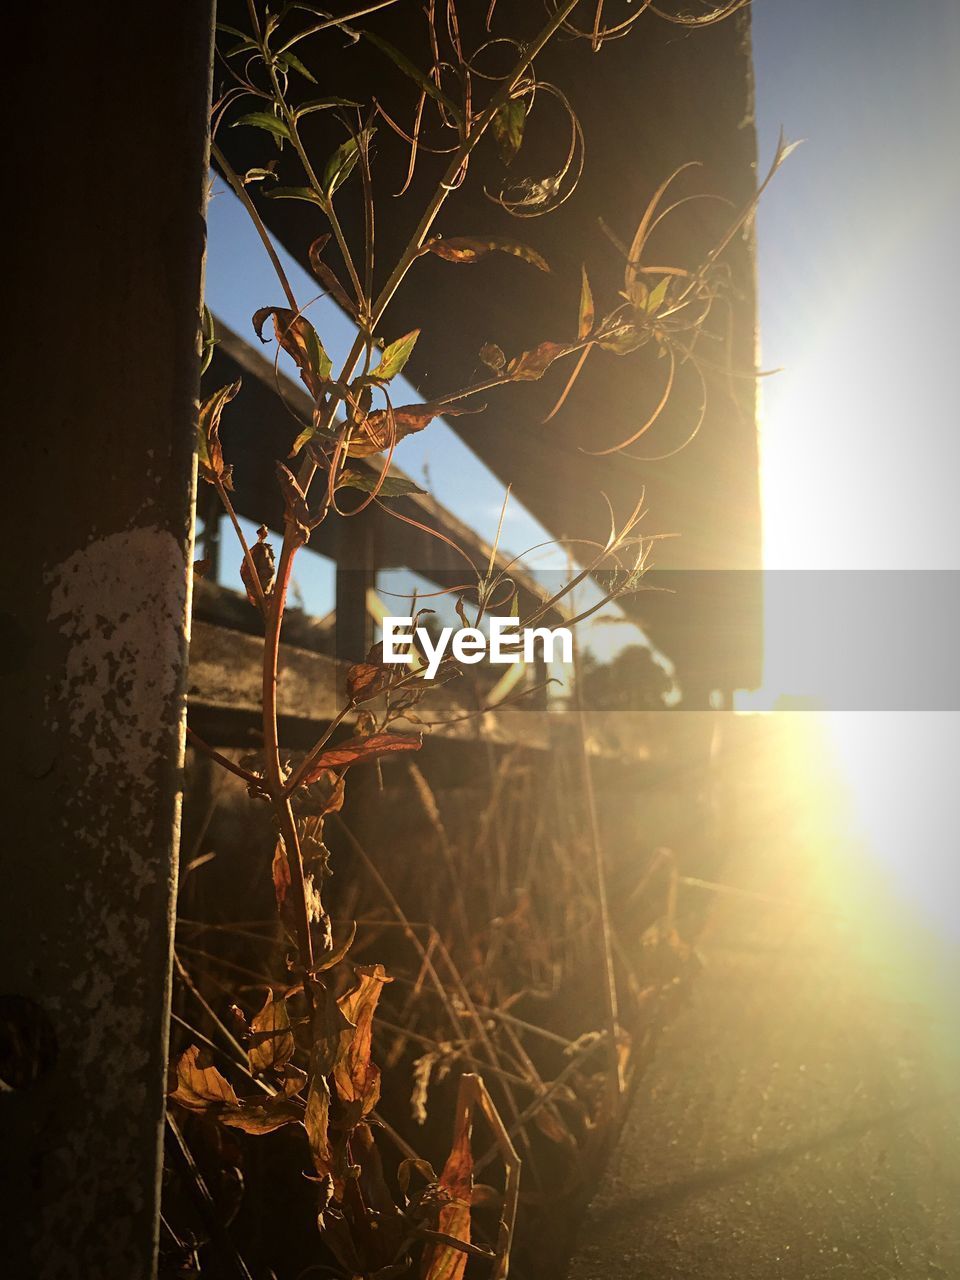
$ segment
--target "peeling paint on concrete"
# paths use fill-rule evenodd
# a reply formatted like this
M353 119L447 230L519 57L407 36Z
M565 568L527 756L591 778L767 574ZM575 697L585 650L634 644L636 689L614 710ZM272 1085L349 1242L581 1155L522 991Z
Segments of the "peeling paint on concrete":
M160 1125L161 1099L156 1095L164 1033L158 1011L165 998L158 985L173 893L170 848L178 825L179 804L170 802L178 734L182 728L188 573L184 548L170 532L156 527L142 527L95 539L44 574L49 593L48 623L65 641L63 668L49 677L47 712L69 767L63 777L68 790L62 813L63 840L39 853L63 863L63 876L84 921L82 962L63 966L60 981L72 1042L60 1046L70 1057L68 1072L85 1107L61 1133L50 1135L42 1227L47 1274L79 1279L98 1254L106 1274L143 1278L144 1226L149 1220L144 1163L151 1158L151 1126ZM84 1263L71 1248L78 1238L88 1239ZM115 1207L108 1231L101 1215L108 1201Z
M52 588L48 618L72 641L62 690L70 733L87 741L92 769L122 761L126 769L149 768L164 730L163 715L179 679L179 640L184 624L186 582L183 553L174 536L163 529L141 528L96 540L45 575Z

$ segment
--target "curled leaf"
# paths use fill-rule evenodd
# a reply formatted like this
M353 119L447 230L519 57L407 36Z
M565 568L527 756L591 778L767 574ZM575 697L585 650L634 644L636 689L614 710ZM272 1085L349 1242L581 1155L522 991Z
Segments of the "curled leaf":
M329 233L315 239L308 249L309 264L313 273L324 286L337 303L354 318L357 319L357 308L333 270L322 259L320 254L330 238Z
M286 1092L266 1099L240 1100L230 1084L209 1061L207 1052L195 1045L188 1047L177 1063L177 1089L169 1095L171 1099L190 1111L216 1114L221 1123L254 1134L265 1134L302 1118L302 1109Z
M188 1110L203 1112L226 1107L239 1107L239 1100L232 1087L212 1063L208 1052L193 1044L180 1057L177 1064L177 1088L169 1095L171 1099Z
M297 813L315 817L322 817L328 813L338 811L342 808L344 797L344 781L331 770L325 770L308 785L299 787L293 798L293 802Z
M236 396L241 386L241 379L221 388L205 401L200 409L198 421L198 466L201 476L211 483L221 482L225 488L232 489L232 467L224 465L219 432L220 419L224 406Z
M480 359L491 371L498 375L502 374L506 366L506 358L504 353L498 345L493 343L485 343L479 353Z
M248 1056L251 1071L256 1072L283 1068L293 1056L296 1048L285 998L276 1000L271 989L267 994L264 1006L252 1021L250 1029L252 1041Z
M333 968L345 958L351 948L357 932L357 925L354 921L348 934L344 940L331 951L327 953L315 967L314 972L319 973Z
M429 1184L436 1181L436 1175L431 1165L426 1160L416 1157L406 1157L399 1165L397 1171L397 1180L401 1190L405 1195L408 1191L412 1175L415 1172Z
M304 317L287 308L266 307L257 311L253 317L253 325L258 338L264 343L263 327L269 317L273 317L275 335L281 347L292 357L298 368L301 379L315 399L321 398L332 371L332 362L312 324Z
M301 1106L282 1093L261 1101L244 1100L237 1110L224 1110L218 1117L222 1124L256 1135L263 1135L289 1124L302 1121L304 1113Z
M408 436L422 430L437 416L451 417L479 411L451 405L440 405L423 404L399 407L393 410L394 442L398 442ZM380 452L389 447L391 440L390 422L386 410L378 410L368 415L361 427L361 432L350 443L348 452L351 457L367 457Z
M294 1097L300 1094L307 1083L307 1073L289 1062L283 1066L283 1094L287 1097Z
M537 251L517 241L496 237L435 237L425 242L419 253L431 253L449 262L464 264L473 264L490 252L500 252L515 256L535 266L542 271L550 272L549 264Z
M354 1029L353 1024L345 1016L338 1003L322 983L313 983L314 996L314 1011L312 1027L311 1074L313 1079L327 1075L332 1071L345 1048Z
M355 987L340 998L337 1002L342 1014L353 1026L350 1031L342 1033L340 1056L334 1068L334 1079L339 1097L345 1102L357 1104L360 1116L366 1116L376 1106L380 1091L380 1071L371 1060L373 1016L384 984L391 981L382 964L358 967L359 981Z

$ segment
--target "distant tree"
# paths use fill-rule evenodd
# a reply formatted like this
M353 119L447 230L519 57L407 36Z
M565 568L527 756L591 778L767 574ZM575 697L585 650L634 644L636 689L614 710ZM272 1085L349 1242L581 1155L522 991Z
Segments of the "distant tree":
M609 663L601 663L588 651L584 653L581 662L582 695L585 706L590 709L613 710L650 710L663 708L665 696L672 688L672 681L663 668L656 662L650 649L639 644L625 646Z

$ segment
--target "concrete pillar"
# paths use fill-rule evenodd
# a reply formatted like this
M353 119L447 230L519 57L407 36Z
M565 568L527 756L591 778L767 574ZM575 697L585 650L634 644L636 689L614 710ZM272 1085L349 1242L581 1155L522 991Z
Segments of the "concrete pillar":
M198 309L202 276L213 0L179 0L161 5L102 0L94 5L50 3L17 7L7 34L5 166L12 191L7 202L5 305L9 326L1 480L5 532L0 629L6 641L2 670L3 865L0 871L0 1205L4 1274L42 1280L147 1280L155 1271L172 935L180 804L190 563L192 558Z

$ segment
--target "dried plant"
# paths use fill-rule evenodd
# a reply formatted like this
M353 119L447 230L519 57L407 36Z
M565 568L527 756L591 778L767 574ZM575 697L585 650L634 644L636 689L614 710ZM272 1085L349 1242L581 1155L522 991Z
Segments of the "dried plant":
M263 527L252 546L245 538L232 501L227 424L239 381L209 394L200 410L199 475L214 487L240 541L246 595L263 617L262 752L238 762L190 734L191 744L239 779L269 809L276 835L270 868L281 929L231 926L262 957L251 970L199 947L210 926L182 921L178 973L212 1027L213 1039L196 1032L176 1063L170 1115L176 1150L203 1186L178 1115L202 1116L226 1130L261 1135L292 1126L305 1135L323 1241L343 1276L460 1278L473 1258L499 1278L507 1276L523 1153L543 1194L549 1194L534 1148L544 1140L569 1153L562 1178L576 1181L579 1154L611 1126L631 1045L617 1018L615 966L635 1006L662 989L656 965L644 976L612 935L605 909L596 820L562 819L569 808L518 801L531 776L527 765L510 757L490 778L490 811L474 822L473 864L482 883L454 892L457 934L409 919L384 874L340 816L346 785L355 767L419 750L428 724L418 710L430 690L458 675L449 655L432 682L414 668L386 665L376 648L347 672L343 707L314 745L299 757L282 751L277 716L278 650L294 562L322 521L354 518L373 502L400 520L389 501L410 490L389 471L396 444L440 417L480 410L475 398L542 377L556 362L570 362L568 382L548 417L558 413L588 358L621 358L648 344L662 356L666 375L656 410L636 432L599 452L626 450L654 426L682 371L691 370L707 394L698 339L727 285L721 255L751 214L754 202L732 213L726 232L699 264L661 265L648 256L653 232L691 196L671 199L675 173L652 196L629 247L613 240L625 266L622 294L598 308L586 272L571 332L510 356L490 343L479 354L489 376L419 404L395 405L392 388L417 344L419 330L392 338L385 329L390 302L424 255L467 266L495 252L518 258L518 270L550 270L539 253L514 239L435 235L438 214L470 178L474 150L489 132L507 162L521 153L530 113L559 107L568 124L560 165L550 178L508 180L488 198L517 218L541 217L568 199L582 171L584 137L566 95L536 75L536 57L559 31L581 36L594 50L628 33L646 11L686 25L716 21L740 7L741 0L693 15L669 14L646 0L613 17L614 4L598 0L586 25L576 23L577 0L550 1L541 32L525 43L491 31L506 7L490 3L484 41L468 52L453 0L423 6L433 63L420 69L361 20L397 0L368 4L341 18L300 2L272 13L250 0L248 29L221 27L218 66L227 84L213 108L214 159L250 215L275 269L283 298L256 311L253 330L292 358L314 409L291 429L290 456L276 467L286 515L278 554ZM329 226L307 253L319 286L353 319L357 335L339 371L282 269L254 195L310 203ZM377 1042L394 1064L406 1055L414 1078L413 1114L425 1117L431 1088L455 1067L472 1069L460 1077L451 1152L440 1176L378 1112L382 1076L373 1058ZM446 166L401 255L378 284L372 172L383 141L409 151L404 196L424 156L442 155ZM395 120L381 104L308 96L329 37L366 41L406 76L414 89L409 121ZM573 624L640 585L654 539L641 535L642 500L585 553L567 582L518 621L530 627L564 603L586 577L605 571L605 598L571 617ZM542 1029L510 1010L589 958L599 926L604 936L608 1023L586 1038ZM336 824L374 888L376 904L367 916L335 923L326 904L326 824ZM465 626L517 605L509 566L476 565L461 551L469 571L455 604ZM298 167L300 185L278 186L273 160L237 175L216 140L221 128L255 128ZM247 979L228 1026L193 981L190 957L209 960L232 1000L231 977ZM463 864L423 771L410 767L411 784L450 871ZM317 111L337 113L345 142L321 162L302 141L301 122ZM338 191L359 182L364 216L363 254L355 258L338 213ZM346 963L378 943L399 961L394 983L381 961L358 965L344 990ZM485 1244L471 1232L471 1209L493 1206L497 1226ZM495 1137L492 1149L477 1157L470 1139L477 1107ZM395 1175L384 1175L376 1133L385 1133L404 1157ZM474 1186L474 1174L496 1157L503 1167L503 1191ZM514 60L505 75L479 70L493 50ZM679 955L683 948L670 928L650 943ZM376 480L350 466L356 457L381 460ZM236 1274L248 1273L228 1242L223 1248ZM215 341L208 317L203 337L207 352ZM349 719L356 727L345 741L336 734Z

